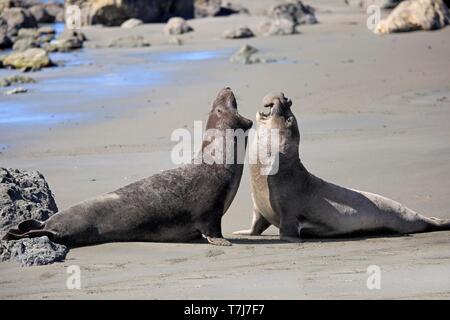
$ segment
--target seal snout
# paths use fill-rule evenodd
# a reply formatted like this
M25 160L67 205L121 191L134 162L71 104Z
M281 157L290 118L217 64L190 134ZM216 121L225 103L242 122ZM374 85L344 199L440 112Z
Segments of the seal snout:
M230 87L224 87L218 94L214 102L213 107L222 106L228 107L233 109L237 109L237 104L235 96L233 92Z
M257 114L260 119L265 119L274 114L274 113L279 114L283 113L286 109L291 107L292 103L291 99L287 98L282 92L279 93L270 93L265 96L262 101L264 107L269 110L262 111Z

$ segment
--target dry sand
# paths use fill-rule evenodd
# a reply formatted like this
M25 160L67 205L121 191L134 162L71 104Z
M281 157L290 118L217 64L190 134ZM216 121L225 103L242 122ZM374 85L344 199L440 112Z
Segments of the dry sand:
M61 208L109 191L135 180L174 166L170 160L170 134L175 128L192 127L195 120L205 120L212 100L220 87L229 86L236 92L241 113L253 119L262 98L268 91L282 91L294 101L293 110L300 122L302 138L300 151L303 162L311 172L332 182L385 195L399 201L425 215L450 218L450 28L433 32L418 32L378 37L367 30L365 13L326 1L307 1L318 8L319 25L302 26L300 35L225 41L219 35L229 26L246 24L253 28L265 18L259 16L214 18L190 21L196 32L183 35L185 46L167 45L160 24L146 25L130 30L91 27L84 30L93 45L103 46L115 37L141 33L152 43L152 47L139 49L86 49L79 53L56 56L67 65L33 74L40 83L29 86L29 93L7 97L0 94L0 106L11 112L11 121L0 123L0 166L39 170L44 173ZM0 263L0 299L63 298L229 299L370 298L450 298L450 231L399 237L306 242L301 244L280 243L277 239L278 230L271 228L260 237L235 237L230 232L250 226L251 204L248 175L245 171L238 195L223 220L224 234L234 243L232 247L220 248L205 244L120 243L72 249L64 262L42 267L22 268L12 263ZM261 56L278 59L277 64L231 65L227 57L245 43L261 49ZM82 273L82 290L68 290L66 268L70 265L79 265ZM382 269L381 290L368 290L366 268L374 264ZM251 2L258 9L271 1ZM12 72L0 71L3 76Z

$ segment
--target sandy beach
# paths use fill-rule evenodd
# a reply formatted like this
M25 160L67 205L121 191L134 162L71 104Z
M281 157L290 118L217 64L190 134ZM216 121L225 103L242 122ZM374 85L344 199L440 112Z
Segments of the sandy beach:
M244 24L254 28L266 18L260 15L239 15L189 20L195 31L181 36L185 43L180 46L167 43L167 37L162 33L163 23L145 24L132 29L113 27L86 27L82 30L89 40L83 50L51 56L61 66L32 73L38 83L25 85L29 90L26 94L4 96L0 88L0 167L38 170L44 174L61 209L112 190L139 179L175 166L169 158L174 143L170 134L177 128L193 129L194 121L205 121L213 99L221 87L230 86L236 94L240 114L254 120L265 93L281 91L293 100L292 109L299 122L301 134L300 157L308 170L321 178L348 187L374 192L394 199L427 216L450 219L450 28L429 32L422 31L382 36L374 35L366 26L367 16L363 10L346 6L343 1L307 0L315 8L319 24L302 26L298 35L229 40L222 39L221 34L227 28ZM272 227L259 237L238 237L231 232L250 226L252 206L248 172L246 168L237 196L223 219L224 236L234 244L230 247L215 247L204 242L185 244L153 243L116 243L72 249L64 262L44 266L23 268L14 263L0 263L0 299L379 299L450 299L450 231L396 237L338 239L288 244L278 240L278 230ZM246 43L260 49L259 55L276 62L247 65L230 64L229 57ZM105 48L112 38L140 34L152 44L146 48L125 49ZM71 265L80 265L82 286L79 291L66 288L67 268ZM367 267L375 264L381 268L381 290L369 290L366 285ZM260 12L273 1L248 1L248 7ZM17 72L1 69L0 78Z

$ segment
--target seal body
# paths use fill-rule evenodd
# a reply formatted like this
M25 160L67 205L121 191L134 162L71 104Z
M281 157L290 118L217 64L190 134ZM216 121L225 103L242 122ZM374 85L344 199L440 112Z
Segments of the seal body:
M255 235L260 234L272 224L280 229L280 239L288 241L297 241L301 238L312 237L343 237L388 234L403 234L444 230L450 230L450 221L441 219L425 217L395 201L376 194L345 188L325 181L309 173L300 160L298 149L300 141L300 135L297 122L290 108L292 103L282 93L269 95L264 98L264 106L270 110L266 113L262 112L257 114L258 134L261 128L278 130L279 138L277 169L276 173L267 175L261 174L262 165L259 161L255 164L250 165L251 186L253 205L253 222L250 229L236 232L236 234ZM250 149L250 153L254 153L260 147L261 141L258 135Z
M210 243L217 245L231 245L221 234L221 219L233 200L238 188L244 164L237 161L229 163L204 162L201 152L198 161L171 170L167 170L123 187L115 191L81 203L60 212L45 221L27 220L8 232L4 239L13 239L46 235L53 241L73 247L108 242L129 241L184 242L205 236ZM252 126L252 122L238 114L234 93L228 88L224 88L217 97L210 113L206 129L214 129L216 139L212 139L205 134L202 150L217 144L217 136L221 137L228 130L238 130L247 131ZM229 148L235 148L234 142Z

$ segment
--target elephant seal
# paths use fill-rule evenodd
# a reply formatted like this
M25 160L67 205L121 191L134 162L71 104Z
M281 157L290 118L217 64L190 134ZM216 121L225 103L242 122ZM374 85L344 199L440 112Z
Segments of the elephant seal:
M264 105L269 111L257 113L257 137L261 129L278 129L279 133L278 159L278 173L271 175L261 175L261 162L250 165L252 199L254 207L253 212L253 221L250 229L234 232L243 235L259 235L271 225L277 226L280 230L280 239L289 242L296 242L303 238L340 237L414 233L444 230L450 230L450 220L444 220L422 216L410 209L392 200L376 194L341 187L323 180L309 173L300 160L299 153L300 134L296 119L290 108L293 103L281 93L267 95L263 100ZM250 154L253 154L261 142L256 137L250 147Z
M52 241L72 247L90 245L108 242L135 241L170 242L182 242L204 237L213 245L232 245L229 241L222 237L221 220L231 203L238 189L243 169L243 161L231 163L205 163L202 152L217 141L206 134L210 128L221 136L228 130L241 130L246 131L252 127L252 121L238 114L236 99L230 88L223 88L213 103L206 126L206 132L203 139L202 150L193 162L174 169L168 170L130 184L115 191L81 203L55 214L46 221L28 220L21 222L16 228L9 230L4 239L9 240L47 235ZM231 148L236 147L234 139ZM244 153L245 158L245 140Z

